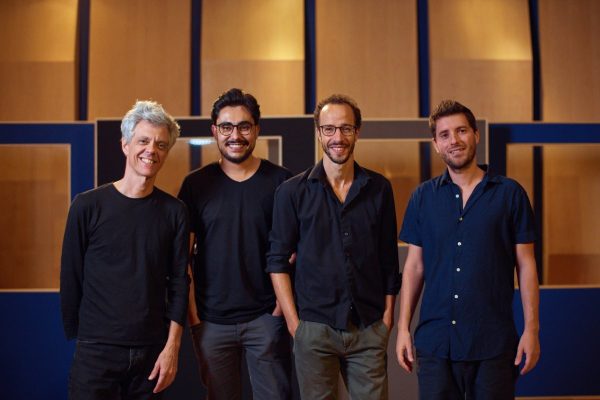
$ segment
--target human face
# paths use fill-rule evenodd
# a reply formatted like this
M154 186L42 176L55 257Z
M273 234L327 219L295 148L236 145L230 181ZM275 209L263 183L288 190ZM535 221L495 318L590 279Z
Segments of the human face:
M479 142L479 132L471 128L465 115L462 113L439 118L436 123L436 132L434 140L434 146L437 152L448 167L455 171L466 169L475 163L475 159L476 147Z
M358 128L355 133L349 136L343 135L339 128L335 132L332 136L326 136L320 133L318 126L315 131L321 144L323 152L329 160L336 164L344 164L352 159L354 147L359 135ZM351 107L346 104L327 104L322 109L319 116L319 126L326 125L332 125L338 127L344 125L355 125L354 115Z
M148 178L154 178L164 163L167 157L169 149L169 133L166 126L156 126L142 119L135 127L133 131L133 135L129 143L122 142L122 149L126 157L126 172L132 172L136 175Z
M260 127L256 125L249 111L243 106L227 106L220 110L216 123L216 125L212 125L211 129L218 146L220 152L223 158L233 163L238 164L242 163L248 159L252 154L255 147ZM247 135L243 135L236 127L230 136L225 136L219 133L217 125L224 123L228 123L236 125L244 122L252 124L252 127Z

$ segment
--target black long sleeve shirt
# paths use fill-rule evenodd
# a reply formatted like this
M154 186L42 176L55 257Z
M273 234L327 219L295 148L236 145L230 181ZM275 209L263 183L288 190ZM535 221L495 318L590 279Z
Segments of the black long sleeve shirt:
M313 167L283 183L276 192L267 271L274 273L289 273L294 270L296 300L300 319L327 324L337 329L347 329L351 307L355 307L361 323L367 326L383 317L386 295L397 295L400 285L400 279L396 236L397 232L393 193L389 181L381 175L354 164L354 180L343 205L338 199L329 184L321 161ZM290 254L297 252L295 266L288 264Z
M187 211L183 203L157 188L149 196L142 198L129 198L120 193L111 183L78 195L75 199L69 211L64 238L61 262L61 304L64 329L67 337L112 344L133 345L159 344L165 341L169 320L184 324L187 307L189 284L187 269L189 234Z

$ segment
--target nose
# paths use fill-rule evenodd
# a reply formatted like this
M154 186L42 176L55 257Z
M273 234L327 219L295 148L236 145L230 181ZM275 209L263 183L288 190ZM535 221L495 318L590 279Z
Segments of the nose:
M451 142L452 144L459 142L459 136L457 132L451 132L450 136Z
M244 136L241 133L239 129L239 126L235 125L234 124L230 137L234 137L234 134L237 138L238 137Z

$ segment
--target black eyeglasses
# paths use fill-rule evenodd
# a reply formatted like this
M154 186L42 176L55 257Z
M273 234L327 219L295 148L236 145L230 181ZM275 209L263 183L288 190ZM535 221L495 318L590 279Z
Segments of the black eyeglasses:
M225 136L230 136L236 128L240 134L245 135L249 135L254 125L250 122L244 121L236 125L228 122L226 122L216 125L219 133Z
M338 128L344 136L350 136L356 133L356 127L352 125L344 125L340 126L328 125L322 125L318 127L320 128L319 129L322 134L326 136L333 136L335 133Z

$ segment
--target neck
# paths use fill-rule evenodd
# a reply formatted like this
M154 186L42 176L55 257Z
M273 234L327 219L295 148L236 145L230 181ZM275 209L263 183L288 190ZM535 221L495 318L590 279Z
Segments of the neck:
M323 166L328 180L332 187L336 188L342 186L346 184L351 184L353 180L354 176L354 160L352 156L343 164L339 164L332 162L326 155L323 159Z
M220 159L219 162L220 167L227 176L236 181L243 181L252 177L259 167L261 162L260 158L259 158L252 155L245 160L241 163L235 163L223 158Z
M478 167L474 160L470 165L464 168L457 170L448 167L449 174L453 182L460 187L466 187L471 186L479 182L483 177L485 173L482 169Z
M134 198L140 198L145 197L151 194L154 188L154 183L155 177L147 178L143 177L134 179L125 176L118 181L114 182L114 185L119 192L127 197Z

